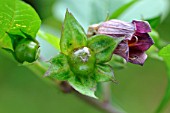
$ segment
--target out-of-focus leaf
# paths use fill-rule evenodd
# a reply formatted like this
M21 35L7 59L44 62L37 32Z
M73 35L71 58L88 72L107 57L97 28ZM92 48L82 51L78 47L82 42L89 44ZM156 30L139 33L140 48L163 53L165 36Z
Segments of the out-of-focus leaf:
M159 50L155 45L153 45L149 48L150 49L146 51L148 56L152 58L157 60L161 60L162 61L163 60L162 57L161 58L158 54Z
M1 28L0 37L0 47L5 48L7 48L13 50L12 46L11 39L7 33L22 35L24 34L20 31L22 31L27 34L28 34L32 37L35 38L37 32L40 26L41 22L40 18L39 17L33 8L29 5L19 0L0 0L0 30Z
M63 27L61 37L60 44L61 52L67 55L72 51L75 49L80 48L86 46L87 37L82 27L81 26L71 13L67 10L66 13Z
M124 4L125 4L130 0L103 0L105 1L99 0L101 1L97 0L75 0L74 2L69 0L61 0L58 2L56 2L55 6L54 4L54 9L53 11L56 18L61 20L62 21L64 17L64 10L67 8L73 13L85 30L87 30L88 26L91 24L98 23L105 20L108 13L110 13L110 14L114 11L120 7Z
M130 7L139 0L132 0L132 1L122 6L112 13L110 17L108 18L111 19L116 19L117 18Z
M161 49L159 53L160 56L163 57L164 61L166 62L169 67L170 67L170 44L168 44L168 45Z
M96 35L94 36L90 37L92 38L88 38L88 47L92 49L96 54L96 61L97 63L101 63L106 62L110 60L113 52L114 50L117 46L123 39L124 38L114 38L109 36L103 35Z
M168 78L167 76L168 81L168 85L164 96L160 104L157 109L156 113L162 113L162 112L167 105L170 99L170 44L166 46L160 50L159 54L163 59L166 64L167 68L167 70Z
M160 49L168 44L168 42L166 42L160 38L158 32L153 29L152 30L149 34L154 41L154 45L159 49Z
M169 7L169 0L138 0L138 2L130 8L125 11L126 12L122 14L119 18L119 19L127 21L132 21L133 19L137 19L141 20L142 19L147 19L145 20L152 18L153 18L160 15L161 13L162 17L162 20L165 19L165 18L168 14L169 10L170 12Z
M50 44L55 48L58 50L60 50L60 39L57 37L51 34L40 31L38 32L38 36L46 41Z
M158 32L153 29L152 30L149 34L154 41L156 47L159 47L159 42L160 40Z
M155 59L159 60L163 60L161 59L163 58L158 55L159 49L161 49L164 44L163 45L163 41L164 40L160 39L158 32L153 29L152 30L149 34L154 41L154 45L150 47L148 51L147 52L148 56Z
M81 1L83 0L75 0L74 2L69 0L61 0L60 2L56 2L55 6L54 4L54 9L53 11L56 18L61 20L62 21L64 17L64 10L67 8L74 14L81 24L85 30L87 30L89 25L90 25L101 22L105 20L108 13L111 14L121 7L133 0L105 0L101 1L97 0L87 0ZM162 18L164 19L168 13L169 11L169 0L136 0L137 2L133 5L127 9L120 15L119 14L119 19L126 21L131 21L134 19L139 19L137 20L152 18L158 15L162 14Z
M98 82L102 82L111 81L115 82L115 80L113 70L109 65L103 65L105 64L101 65L99 63L96 67L95 72L95 80Z
M145 20L148 21L153 29L155 29L161 22L161 15L159 15L153 18Z
M106 63L109 64L113 69L114 70L119 70L125 68L126 62L123 58L115 54L114 53L110 61Z
M64 54L60 53L59 54L50 60L51 65L47 72L46 71L46 75L44 76L49 76L55 78L59 80L66 80L70 78L73 74L70 69L67 59L67 58Z
M97 85L96 81L89 77L90 78L85 77L87 78L81 78L73 77L69 79L69 82L72 87L79 92L84 95L91 96L89 97L97 98L94 93L95 93L96 89L96 85Z

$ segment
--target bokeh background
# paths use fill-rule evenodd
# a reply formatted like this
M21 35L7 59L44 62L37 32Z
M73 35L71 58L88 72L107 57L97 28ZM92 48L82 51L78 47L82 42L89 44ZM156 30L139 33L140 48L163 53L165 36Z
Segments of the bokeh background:
M18 65L14 59L7 53L1 50L0 51L0 113L103 113L103 112L90 105L86 103L75 95L71 94L64 94L52 84L44 82L43 78L38 77L32 72L25 67ZM163 62L150 58L148 58L144 66L139 66L128 63L125 69L121 70L115 71L115 75L120 84L116 85L112 84L111 88L112 94L112 102L115 103L125 110L128 113L153 113L156 108L161 100L164 94L166 88L167 82L166 68ZM87 32L88 25L104 21L108 14L110 14L123 5L131 1L132 0L64 0L23 0L33 6L39 15L42 20L41 30L55 35L60 37L60 33L63 20L66 9L67 8L73 13L76 18L84 28ZM119 17L119 19L130 22L134 19L147 19L162 15L162 20L160 25L155 29L159 32L160 38L170 42L170 0L139 0ZM41 50L41 55L45 61L53 56L58 52L47 43L41 39L37 39L40 41L42 52ZM163 113L170 113L170 102L169 104Z

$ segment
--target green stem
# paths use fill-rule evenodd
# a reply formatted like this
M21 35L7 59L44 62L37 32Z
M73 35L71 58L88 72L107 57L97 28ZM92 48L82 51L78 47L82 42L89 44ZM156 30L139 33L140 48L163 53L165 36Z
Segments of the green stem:
M110 102L106 103L107 102L102 102L99 100L94 99L83 95L74 90L73 89L74 93L75 94L79 96L77 97L79 97L86 102L94 106L98 109L100 109L106 113L122 113L122 111L120 111L113 106L112 106ZM37 61L38 62L36 62L31 65L27 65L26 67L28 68L38 76L42 79L43 77L43 76L47 70L48 69L47 67L42 65L41 63ZM60 85L61 82L52 78L48 77L50 79L46 80L48 79L43 79L45 81L49 83L55 84L58 87L60 87L61 83ZM108 91L105 93L109 93ZM104 94L107 95L109 94Z
M26 67L34 73L36 74L34 75L37 75L40 79L49 84L56 84L54 83L52 78L48 77L44 78L46 77L44 76L46 72L48 69L49 68L43 65L43 64L38 61L35 62L30 65L26 65ZM46 79L47 78L49 79Z
M38 62L36 62L31 65L27 65L26 67L28 68L37 75L41 77L43 76L41 75L44 75L48 68L47 69L44 65L43 67L41 63L37 61Z
M110 82L107 82L105 83L102 84L103 89L102 87L103 91L103 101L106 103L111 103L111 97L110 86Z

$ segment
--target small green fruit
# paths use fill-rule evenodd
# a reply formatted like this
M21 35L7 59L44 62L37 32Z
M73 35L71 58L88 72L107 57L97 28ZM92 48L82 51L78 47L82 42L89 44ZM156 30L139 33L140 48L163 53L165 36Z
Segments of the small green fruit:
M22 63L26 61L27 62L31 63L38 59L39 55L39 45L38 43L28 39L22 39L16 46L14 50L14 55L16 59L19 63Z
M94 70L95 61L96 61L94 52L89 49L90 48L84 47L82 48L77 50L73 52L68 56L68 60L70 65L70 67L74 74L79 75L86 76L91 74Z

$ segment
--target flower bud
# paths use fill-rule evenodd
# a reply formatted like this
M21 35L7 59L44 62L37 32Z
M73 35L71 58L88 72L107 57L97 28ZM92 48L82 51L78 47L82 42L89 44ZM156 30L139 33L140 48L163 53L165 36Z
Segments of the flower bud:
M27 62L31 63L38 59L39 55L39 44L37 42L27 39L23 39L18 43L17 44L14 50L14 55L16 60L20 63L22 63L26 61Z
M112 36L114 38L126 37L124 39L117 47L114 51L113 53L118 55L122 57L127 61L136 64L143 65L147 57L147 56L145 53L145 51L149 49L151 45L155 44L154 43L152 39L148 34L148 32L151 32L151 28L148 22L144 21L140 21L134 20L130 23L114 19L102 23L100 24L96 24L89 27L88 31L88 35L89 37L93 35L100 34Z

